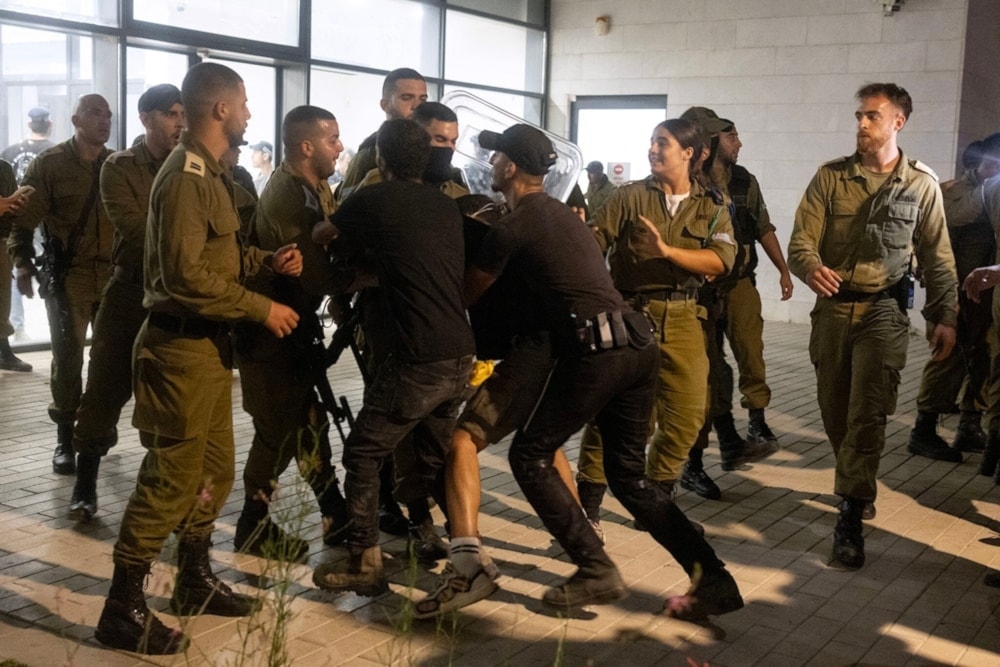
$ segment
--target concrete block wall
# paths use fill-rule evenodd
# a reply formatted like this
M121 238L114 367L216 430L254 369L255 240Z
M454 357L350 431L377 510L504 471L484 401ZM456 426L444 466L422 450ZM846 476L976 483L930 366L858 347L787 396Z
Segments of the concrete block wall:
M875 0L551 0L551 72L548 128L567 137L569 133L570 103L575 95L667 94L669 117L677 116L691 105L706 105L736 122L744 144L739 161L758 176L783 247L787 244L797 203L819 164L854 151L854 92L868 81L893 81L905 87L914 99L914 112L899 139L903 151L931 165L944 180L955 174L962 103L997 109L996 99L981 100L975 91L962 91L969 6L980 4L979 20L998 23L991 15L1000 12L998 0L907 0L900 11L887 17ZM765 319L806 322L814 299L807 287L798 281L792 301L780 303L776 272L762 255L760 277ZM611 16L611 31L605 36L596 36L593 20L600 15Z

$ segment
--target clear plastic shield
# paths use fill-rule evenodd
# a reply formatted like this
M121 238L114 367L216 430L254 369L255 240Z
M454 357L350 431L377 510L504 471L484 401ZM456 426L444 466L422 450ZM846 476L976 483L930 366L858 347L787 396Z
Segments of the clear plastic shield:
M440 100L457 114L460 132L452 164L461 170L472 193L486 195L496 199L501 196L491 190L491 167L489 160L492 151L479 147L478 135L483 129L501 133L512 125L520 123L532 124L464 90L456 90L445 96ZM550 139L558 156L557 161L546 175L544 181L545 190L550 196L565 202L584 167L582 152L576 145L543 129L538 128Z

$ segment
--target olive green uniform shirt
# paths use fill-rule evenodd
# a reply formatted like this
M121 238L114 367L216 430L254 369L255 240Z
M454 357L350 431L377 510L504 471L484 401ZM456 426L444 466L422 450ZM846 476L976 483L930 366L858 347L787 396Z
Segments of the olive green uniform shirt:
M233 185L228 170L199 143L184 133L180 143L167 158L156 177L151 194L145 246L144 306L154 311L219 320L250 320L264 323L270 311L270 299L248 289L242 284L245 278L258 272L271 254L252 246L244 247L239 240L240 221L234 203Z
M328 183L323 179L316 189L284 160L273 173L258 203L255 224L255 232L258 245L263 249L273 251L290 243L296 243L303 256L303 271L297 280L305 294L318 297L330 292L333 285L333 276L328 258L323 248L312 241L311 235L313 226L333 213L338 208ZM266 274L253 280L251 286L262 293L274 296L273 279L261 280ZM290 304L298 309L307 304ZM307 305L314 311L318 303Z
M601 208L596 211L589 224L594 227L598 243L608 255L609 266L617 288L624 292L632 292L665 289L686 289L699 286L703 281L703 276L689 272L666 258L643 259L637 256L630 240L631 235L645 228L638 216L643 215L656 226L663 241L670 246L688 249L710 249L720 257L728 273L732 268L736 252L733 228L728 208L714 202L709 192L696 182L692 183L689 197L681 202L676 214L672 217L668 212L664 192L654 177L650 176L643 180L629 183L616 189Z
M100 179L101 198L115 230L111 261L125 270L126 274L135 278L135 282L141 283L146 225L148 214L150 194L153 182L163 160L155 160L144 142L127 149L111 154L102 167Z
M734 281L751 274L756 267L756 251L753 245L760 242L766 234L776 232L776 227L771 223L769 213L762 195L757 178L750 171L743 170L749 180L746 194L734 194L730 187L733 176L733 167L713 166L710 176L713 183L733 204L738 219L740 216L740 209L745 209L747 219L742 222L737 219L733 220L735 237L739 246L733 269L729 277ZM747 229L739 228L742 223Z
M957 317L957 279L954 259L948 237L942 197L936 176L930 168L916 160L910 160L901 151L897 166L880 187L877 178L862 168L857 153L822 165L809 185L797 210L788 250L788 262L791 272L804 281L820 264L835 270L842 279L840 290L873 293L885 291L900 281L908 270L911 254L915 253L922 268L927 291L927 301L922 313L927 322L955 326Z
M39 224L43 225L44 233L59 238L65 249L74 230L78 225L83 208L87 202L93 179L99 177L95 170L112 152L104 148L95 163L82 160L77 150L75 137L42 152L28 167L22 184L34 186L35 190L20 216L16 217L13 230L8 241L8 247L16 267L24 267L34 259L33 231ZM98 271L107 271L99 265L110 262L114 231L111 222L101 202L97 200L78 239L70 267L94 266Z
M371 170L377 168L376 159L375 137L377 133L374 133L363 141L359 147L355 156L351 161L342 181L339 185L336 193L338 201L343 201L352 192Z
M602 181L599 185L590 184L585 196L588 207L591 211L596 212L607 200L617 187L604 174Z

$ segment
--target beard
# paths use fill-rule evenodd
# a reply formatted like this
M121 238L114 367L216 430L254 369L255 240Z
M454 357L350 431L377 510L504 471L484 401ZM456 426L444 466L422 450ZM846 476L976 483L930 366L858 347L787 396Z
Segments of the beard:
M888 136L879 134L869 135L863 135L859 133L856 140L857 148L858 153L868 155L877 153L888 141Z

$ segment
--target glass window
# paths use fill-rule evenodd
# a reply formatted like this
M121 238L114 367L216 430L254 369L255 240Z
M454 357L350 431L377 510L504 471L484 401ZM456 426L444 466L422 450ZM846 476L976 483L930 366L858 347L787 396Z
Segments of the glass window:
M243 79L247 94L249 108L251 116L244 137L248 144L240 152L239 165L247 169L254 178L255 186L260 191L278 162L281 148L276 145L276 128L278 109L276 90L277 73L274 67L219 60L218 62L234 69ZM270 155L265 155L265 151L255 151L251 147L262 142L269 144L271 148Z
M139 136L145 132L138 115L138 99L149 87L164 83L170 83L180 88L188 67L188 56L147 49L130 47L127 51L127 74L126 99L123 112L125 129L125 138L124 145L129 146Z
M520 95L479 89L467 86L445 86L445 95L458 90L465 90L526 121L537 126L541 126L542 99Z
M449 4L468 8L497 16L539 25L543 25L545 20L545 5L544 0L449 0Z
M16 144L30 133L28 111L34 107L46 108L50 115L49 139L57 143L70 137L73 133L71 118L76 100L80 95L96 92L104 96L114 111L117 107L117 62L115 41L111 40L97 40L84 36L4 25L0 25L0 87L7 123L0 128L0 148ZM118 119L115 115L109 146L117 146L116 130ZM95 67L95 60L107 63L106 67Z
M235 2L192 0L134 0L134 19L172 27L188 29L240 38L293 46L298 45L299 29L299 0L242 0Z
M312 58L387 70L410 66L428 77L434 77L439 70L440 10L432 6L407 0L350 0L341 2L314 2L312 9Z
M337 117L345 152L355 151L362 141L377 130L386 117L379 104L384 76L370 74L317 69L311 71L310 104L327 109Z
M109 26L118 26L118 8L119 0L77 0L70 2L63 0L0 0L0 9L9 10L53 18L81 21Z
M51 145L69 139L74 132L71 119L79 95L96 92L104 96L113 110L117 109L117 80L118 64L116 40L4 25L0 25L0 99L8 122L0 128L0 149L21 175L36 153ZM11 322L16 330L13 345L21 345L48 341L50 337L44 302L37 297L30 299L23 297L15 288L12 292ZM47 110L48 122L31 123L29 111L37 107ZM112 133L108 148L116 148L118 116L114 114L112 122Z
M493 86L542 93L544 84L545 45L544 32L453 11L448 11L445 44L445 79L481 83L488 82Z

